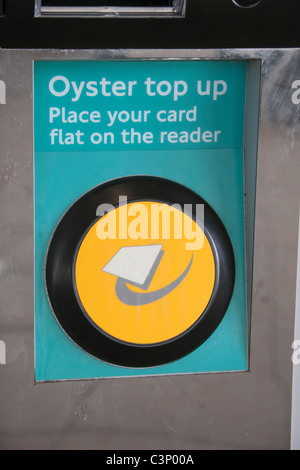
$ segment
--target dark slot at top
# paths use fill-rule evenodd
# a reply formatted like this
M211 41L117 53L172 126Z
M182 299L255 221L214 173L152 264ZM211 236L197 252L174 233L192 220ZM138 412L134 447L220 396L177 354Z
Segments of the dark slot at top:
M35 0L35 16L54 16L58 17L69 16L95 17L99 16L112 17L130 16L134 17L161 16L179 16L183 17L185 13L186 0Z
M174 0L42 0L42 6L51 7L141 7L139 8L148 7L172 7L174 3Z

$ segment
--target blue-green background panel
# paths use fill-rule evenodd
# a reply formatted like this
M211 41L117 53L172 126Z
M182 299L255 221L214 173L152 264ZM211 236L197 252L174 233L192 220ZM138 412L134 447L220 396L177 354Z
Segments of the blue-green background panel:
M244 212L243 187L243 177L244 169L242 149L186 151L183 158L182 151L157 151L121 153L117 152L107 152L104 159L97 153L88 153L83 157L82 153L37 153L35 157L35 218L37 222L35 228L35 303L36 325L36 381L119 376L223 371L247 369L247 333L245 279ZM46 295L44 279L44 266L48 243L59 220L71 204L90 189L106 181L131 174L139 174L154 175L176 181L194 190L210 204L220 217L226 228L233 244L236 264L236 283L231 303L222 323L210 338L197 350L185 358L168 365L147 369L127 369L106 364L90 356L76 346L60 328L50 308Z
M248 364L245 259L244 190L244 140L247 61L168 61L38 62L34 63L35 208L35 355L36 381L43 381L143 375L213 372L247 370ZM153 368L141 369L122 368L107 364L90 356L75 345L60 328L52 312L47 298L44 279L45 256L51 236L59 220L75 200L94 187L104 182L129 175L153 175L176 181L195 191L211 205L224 223L233 244L236 266L236 281L233 296L225 317L215 332L204 344L191 354L171 364ZM108 127L108 112L123 111L151 110L147 122L134 123L134 128L141 133L152 131L154 143L126 144L120 140L121 130L133 128L133 123L119 123ZM86 95L86 83L92 80L94 88L103 77L110 81L137 81L132 96L103 96L99 92L93 96ZM159 142L160 131L192 132L199 127L203 130L220 130L217 142ZM97 123L49 123L49 111L51 107L77 112L98 110L101 114L101 121ZM187 85L187 93L175 100L173 95L149 96L145 91L145 82L149 76L153 81L184 81ZM197 108L197 121L159 123L156 117L158 110L189 110ZM80 128L84 135L84 144L60 144L58 138L51 141L50 133L55 128L61 128L62 133L73 133ZM226 93L213 99L212 88L209 93L200 96L195 87L199 79L212 87L214 83L220 81L226 82ZM88 137L94 132L102 133L108 130L114 131L115 140L113 145L92 145ZM56 80L55 85L57 91L63 90L65 82L70 84L70 91L63 96L53 96L48 85L54 77L64 77L64 81ZM75 99L73 84L82 91L79 98Z
M133 129L141 133L152 131L154 138L153 143L135 143L134 148L146 150L153 149L234 148L243 146L244 132L245 90L247 62L243 61L168 61L84 62L35 62L34 98L35 108L35 151L78 151L111 150L111 141L107 146L103 142L97 145L91 143L90 136L95 132L112 132L114 136L114 149L123 150L132 145L124 144L120 136L122 131ZM203 131L208 130L221 130L216 142L205 142L171 143L165 139L162 144L159 137L161 131L186 131L190 133L199 128ZM67 117L69 112L97 111L101 114L100 122L62 122L62 114L50 123L50 108L64 109ZM126 85L130 82L137 82L132 88L131 96L115 96L111 90L112 85L104 90L110 96L103 96L102 87L99 83L103 78L111 84L122 81ZM136 123L131 121L125 123L123 114L121 122L116 119L111 126L108 112L112 113L126 111L130 113L140 111L150 111L146 121ZM60 144L58 137L51 141L50 134L53 129L61 129L64 134L81 130L84 135L82 144L75 139L74 144ZM177 111L177 120L161 122L156 118L159 110ZM175 82L183 82L187 84L187 92L182 96L174 97ZM188 111L197 108L196 121L186 119L184 114L180 121L179 111ZM162 85L160 89L163 96L157 90L158 83L168 81L172 87L172 91L167 95L167 85ZM150 87L149 96L145 83L149 78L157 84ZM64 92L64 96L54 96L50 88L59 94ZM222 94L214 97L214 87ZM200 90L202 94L198 93L198 82L201 82ZM222 82L226 84L226 93L223 89ZM183 86L177 85L180 91ZM55 80L51 86L51 79Z

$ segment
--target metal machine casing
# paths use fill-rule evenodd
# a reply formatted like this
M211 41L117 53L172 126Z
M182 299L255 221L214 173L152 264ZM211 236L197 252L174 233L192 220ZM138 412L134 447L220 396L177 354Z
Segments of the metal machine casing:
M121 26L120 36L111 38L106 34L113 23L109 19L96 46L89 48L88 40L95 41L96 22L90 22L92 34L81 38L72 32L72 47L62 46L63 23L56 22L58 35L50 37L46 32L51 24L49 19L35 27L33 37L28 30L21 43L14 32L9 30L12 20L8 16L0 19L0 79L5 85L0 96L0 151L1 237L0 250L0 340L5 343L5 361L0 361L1 403L0 448L5 449L144 449L172 449L176 451L207 449L288 449L290 445L292 378L293 365L291 360L294 329L299 211L299 120L296 81L300 80L300 54L296 28L290 28L290 36L274 31L273 37L267 35L262 21L248 28L254 34L243 38L235 45L233 27L236 15L244 15L245 11L235 10L234 16L223 20L228 27L222 35L214 35L205 43L197 20L188 16L194 28L190 35L176 36L170 34L152 41L141 33L157 24L152 20L136 24L134 30L124 35L133 20L128 20ZM249 325L249 370L245 372L138 377L98 380L80 380L34 384L34 234L33 65L34 61L73 61L152 60L156 59L241 60L252 64L254 76L260 68L259 118L257 122L258 144L253 140L247 143L249 152L258 159L248 159L248 173L258 177L246 188L251 201L257 201L248 208L247 257L253 265L253 285L248 297ZM17 1L6 4L7 13L15 7L15 20L19 14ZM257 111L257 102L248 101L248 110ZM36 32L45 25L45 33L40 36L38 48ZM25 12L23 26L33 21L29 14ZM278 1L274 11L279 23L280 7ZM289 27L286 18L281 16L284 32ZM177 27L182 33L187 26L183 24ZM194 1L188 15L197 6ZM267 29L273 30L270 23L265 23Z

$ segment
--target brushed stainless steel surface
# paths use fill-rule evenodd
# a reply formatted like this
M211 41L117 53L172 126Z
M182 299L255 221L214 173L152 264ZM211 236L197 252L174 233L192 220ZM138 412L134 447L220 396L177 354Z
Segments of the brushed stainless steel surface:
M294 337L294 323L298 229L300 159L299 108L291 102L291 82L300 78L300 50L286 50L110 51L0 50L0 79L6 83L6 104L0 104L0 340L6 344L6 364L0 364L0 449L171 449L176 450L209 449L289 449L290 441L292 377L291 347ZM33 59L101 59L118 57L134 58L171 57L234 58L257 58L262 60L262 93L259 129L258 170L254 260L254 274L251 337L250 372L245 373L113 379L87 381L34 384L33 217L33 166L32 63Z

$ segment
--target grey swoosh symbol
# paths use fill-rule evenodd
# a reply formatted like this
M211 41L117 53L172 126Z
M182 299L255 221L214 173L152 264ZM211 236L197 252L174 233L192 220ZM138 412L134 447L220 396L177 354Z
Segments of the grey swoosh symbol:
M189 264L183 273L174 281L167 286L153 292L140 293L134 292L128 288L126 280L121 278L117 278L116 285L116 294L119 300L125 304L131 306L140 306L152 303L164 297L174 290L184 279L188 273L191 267L193 259L193 253Z

